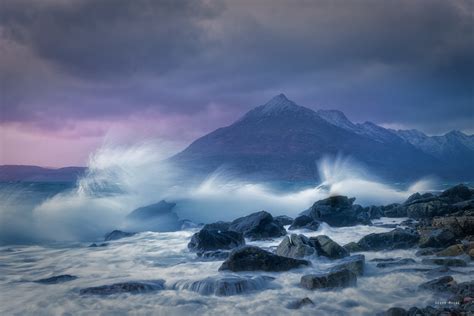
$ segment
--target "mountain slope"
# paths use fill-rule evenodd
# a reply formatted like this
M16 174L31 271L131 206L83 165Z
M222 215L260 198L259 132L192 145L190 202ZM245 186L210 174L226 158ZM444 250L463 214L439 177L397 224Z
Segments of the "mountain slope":
M317 161L326 155L335 155L339 154L351 156L381 177L404 180L416 178L421 174L427 174L435 170L438 164L437 160L402 140L389 144L378 141L347 128L342 128L325 120L313 110L297 105L280 94L265 104L250 111L232 125L217 130L196 140L186 149L172 158L174 162L192 171L207 174L223 166L244 177L250 178L288 180L317 180Z
M56 169L50 168L45 168L36 166L16 165L2 165L0 168L0 181L14 181L37 182L75 182L79 176L83 175L86 169L83 167L68 167Z

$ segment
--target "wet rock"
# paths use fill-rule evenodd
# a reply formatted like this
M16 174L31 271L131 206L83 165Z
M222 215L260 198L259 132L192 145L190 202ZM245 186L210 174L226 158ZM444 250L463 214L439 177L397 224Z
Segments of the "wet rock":
M352 253L353 252L360 252L364 250L355 242L351 242L343 246L347 251Z
M108 243L101 243L99 244L93 243L87 247L91 248L104 247L108 246Z
M383 233L373 233L363 237L357 244L359 248L366 251L368 250L372 251L398 249L407 249L413 247L417 243L419 239L419 235L417 232L410 229L404 229L398 228L389 232Z
M434 248L424 248L426 249L421 249L416 252L415 255L418 256L428 256L436 254L436 252L440 249Z
M227 259L230 253L230 251L229 251L215 250L217 251L212 251L198 252L197 254L199 258L203 259L203 261L223 260Z
M474 216L447 216L445 217L437 217L432 220L432 226L435 228L441 228L449 230L453 232L456 237L461 238L471 235L474 235Z
M193 235L188 245L188 248L193 251L201 251L199 252L207 251L218 250L222 249L227 250L235 248L240 246L245 245L245 241L243 237L242 233L237 232L233 231L223 231L202 229Z
M317 250L318 255L326 256L331 259L338 259L349 256L349 252L344 248L332 240L332 239L325 235L320 235L315 237L311 237L310 240L314 245Z
M169 203L164 200L160 201L160 202L150 205L138 208L133 211L129 214L127 216L128 219L139 220L148 220L158 216L160 216L171 213L173 209L176 205L176 203ZM177 220L177 215L176 218Z
M474 192L468 188L468 187L463 184L459 184L446 190L440 194L440 197L452 203L462 202L463 201L469 200L474 198Z
M164 200L160 201L160 202L138 208L127 215L128 225L128 229L136 231L157 231L161 232L176 231L180 230L183 223L179 219L174 210L176 203L169 203Z
M332 271L336 271L338 270L345 269L349 270L355 274L355 275L360 276L364 274L365 266L365 256L360 254L356 255L353 255L345 258L339 261L339 263L333 269L332 267Z
M326 199L315 202L305 215L308 215L317 221L323 221L330 225L330 226L337 227L351 226L361 224L367 225L371 223L368 212L361 206L354 204L355 198L349 198L345 196L333 196Z
M440 229L436 229L431 231L428 235L421 238L419 246L420 248L433 247L445 247L451 245L456 242L456 237L453 232L447 229L442 228Z
M281 243L279 245L275 253L280 256L295 258L301 258L315 254L316 250L313 243L306 236L302 235L291 234L290 236L285 236Z
M231 223L229 222L220 221L213 223L205 224L202 229L211 230L226 231L228 230Z
M124 232L119 230L115 230L109 233L104 236L104 241L109 241L116 240L128 237L134 236L137 233L133 232Z
M78 278L77 276L69 275L65 274L67 275L62 275L54 276L47 278L36 280L32 282L38 283L45 284L55 284L67 282L72 281Z
M436 253L436 256L443 256L441 257L448 256L458 256L463 254L464 252L464 245L460 244L456 244L446 248Z
M245 237L253 240L278 237L286 235L286 230L278 222L274 220L273 216L269 212L261 211L237 219L232 222L228 229L231 231L241 232Z
M310 265L309 261L285 257L274 254L255 246L245 246L233 250L227 259L220 267L218 271L229 270L236 272L241 271L274 271L272 272L287 271L292 269Z
M289 309L299 309L305 306L315 306L314 302L310 299L307 297L305 297L305 298L297 300L288 304L287 307Z
M274 217L274 219L278 224L282 226L291 225L293 221L293 218L290 217L285 215L280 215L282 216L278 216Z
M420 262L423 264L430 264L448 266L455 266L462 267L467 266L467 264L464 260L460 259L448 258L425 258Z
M379 261L376 266L377 268L381 268L394 267L404 265L414 264L417 262L413 259L409 258L397 259L395 259L391 258L393 259L388 259L384 260L381 262ZM375 259L371 260L377 262L377 260Z
M369 218L370 219L378 219L384 215L383 207L379 206L375 206L373 205L368 207L367 207L363 210L368 214Z
M385 312L377 315L380 316L407 316L409 315L407 311L405 309L398 307L392 307Z
M315 220L311 217L306 215L301 215L297 217L296 217L289 228L290 230L299 229L306 229L315 231L319 230L320 222Z
M422 289L440 292L445 292L449 291L456 292L457 290L457 284L454 280L452 276L444 276L433 280L431 280L420 285L419 286L420 289Z
M474 260L474 249L471 249L468 253L469 257L470 255L471 260Z
M113 284L94 287L85 288L80 290L80 295L109 295L123 293L129 293L134 294L151 292L161 290L163 290L165 281L163 280L155 280L153 281L134 281L118 283Z
M315 289L338 288L344 287L355 286L357 282L357 276L351 271L347 269L338 270L322 274L310 274L302 276L300 282L301 286L307 289L313 290Z
M202 295L230 296L259 291L266 289L270 282L274 280L274 278L269 276L249 276L232 275L228 276L223 276L210 277L196 281L178 281L172 288L179 290L187 290L196 292Z
M406 217L407 215L407 211L406 206L395 203L393 204L392 204L382 207L382 210L385 217L395 218L402 217Z
M453 207L449 204L439 199L435 199L430 201L424 202L417 202L407 206L407 216L414 219L428 218L432 218L436 216L441 216L449 214L453 211Z

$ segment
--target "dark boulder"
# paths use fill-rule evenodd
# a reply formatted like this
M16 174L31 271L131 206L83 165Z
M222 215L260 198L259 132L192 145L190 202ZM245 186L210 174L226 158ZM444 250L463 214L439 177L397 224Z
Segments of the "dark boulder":
M309 266L310 262L309 261L285 257L277 255L254 246L245 246L233 250L227 259L220 267L218 271L229 270L236 272L241 271L268 271L275 272L286 271L303 266Z
M158 216L160 216L171 213L173 209L176 205L176 203L169 203L164 200L160 201L160 202L150 205L138 208L133 211L129 214L127 216L128 219L141 220L148 220Z
M124 232L119 230L115 230L109 233L104 236L104 241L109 241L116 240L128 237L134 236L137 233L133 232Z
M228 228L230 231L234 231L242 233L244 237L252 239L252 240L269 238L280 237L286 235L286 231L283 226L276 222L271 214L265 211L261 211L249 215L244 217L239 218L233 221Z
M57 275L59 276L54 276L47 278L36 280L32 282L38 283L45 284L55 284L67 282L75 280L79 277L71 275L70 275Z
M104 247L108 246L108 243L103 243L95 244L97 243L93 243L88 246L90 248Z
M451 245L455 243L457 239L453 232L447 229L442 228L440 229L436 229L429 232L426 236L422 236L420 240L419 246L420 248L439 247L446 247Z
M332 240L332 239L325 235L320 235L315 237L311 237L310 240L314 245L317 250L318 255L327 257L331 259L338 259L349 256L350 253L344 248Z
M345 196L333 196L326 199L315 202L307 212L307 214L315 220L325 222L331 226L336 227L351 226L361 224L367 225L371 223L369 215L362 206L354 204L355 198L349 198Z
M274 280L274 278L269 276L250 276L231 275L227 276L223 276L209 277L201 280L193 281L179 281L171 288L179 290L187 290L196 292L202 295L230 296L254 292L261 291L267 288L270 282Z
M227 259L230 253L230 251L216 250L215 251L211 251L197 252L197 256L204 261L208 261L223 260Z
M377 268L382 268L395 267L403 265L415 264L417 262L413 259L409 258L398 258L380 259L376 258L371 260L371 261L375 262L379 262L376 265Z
M293 218L290 217L285 215L280 215L282 216L278 216L274 217L275 222L282 226L291 225L293 221Z
M176 204L167 202L163 200L157 203L141 207L136 209L127 215L128 224L127 228L136 231L155 231L164 232L180 230L183 224L179 219L177 215L174 211Z
M456 292L457 290L457 282L455 281L454 280L452 276L444 276L433 280L431 280L420 285L419 288L422 289L440 292L445 292L450 291Z
M243 237L242 233L237 232L233 231L223 231L202 229L193 235L188 245L188 248L193 251L199 251L197 252L207 251L218 250L222 249L227 250L235 248L240 246L245 245L245 241Z
M375 206L373 205L365 208L364 210L368 215L370 220L371 219L378 219L383 216L384 216L384 212L383 207L379 206Z
M455 203L464 201L469 200L474 198L474 192L466 186L463 184L459 184L444 191L440 194L440 198L444 199L449 202L451 203Z
M350 242L342 247L348 251L349 252L360 252L364 250L355 242Z
M311 217L306 215L301 215L297 217L296 217L289 228L290 230L299 229L306 229L315 231L318 230L319 226L320 226L320 222L315 220Z
M474 235L474 216L448 216L444 217L438 217L433 219L431 224L435 228L442 228L447 229L454 233L455 236L459 238L463 238L470 235Z
M337 288L341 288L346 287L355 286L357 282L357 276L352 271L345 269L340 269L332 272L317 274L311 274L302 276L300 282L301 286L307 289L311 290L316 289Z
M358 254L359 255L355 255L343 258L336 266L331 269L333 271L341 270L342 269L346 269L351 271L358 276L360 276L364 274L365 266L365 257L364 255Z
M316 253L316 250L313 243L306 236L302 235L291 234L290 236L285 236L277 248L276 253L277 255L286 257L295 258L302 258L306 256L312 255Z
M165 289L164 285L165 281L163 280L155 280L153 281L134 281L118 283L113 284L94 287L85 288L80 290L80 295L109 295L123 293L129 293L134 294L151 292Z
M205 224L202 229L211 230L226 231L228 230L231 223L229 222L220 221L213 223Z
M299 309L305 306L313 306L315 305L313 301L307 297L305 297L305 298L294 301L288 304L287 307L289 309Z
M423 258L421 262L422 264L433 265L452 266L463 267L467 266L467 262L461 259L449 258Z
M438 252L436 252L436 256L441 257L442 257L449 256L447 257L458 256L464 254L467 249L467 247L462 244L457 244L450 246Z
M383 233L373 233L363 237L357 244L362 250L367 251L371 251L399 249L407 249L413 247L417 243L419 239L419 235L416 231L409 229L404 229L398 228L389 232Z

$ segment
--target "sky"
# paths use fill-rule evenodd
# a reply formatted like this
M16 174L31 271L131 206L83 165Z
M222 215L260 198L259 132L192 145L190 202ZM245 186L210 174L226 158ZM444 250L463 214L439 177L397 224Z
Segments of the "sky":
M283 93L298 104L315 109L339 109L355 122L369 121L393 128L416 128L430 135L439 135L454 129L474 134L474 1L450 0L349 1L329 0L240 0L158 0L1 0L0 8L0 164L30 164L56 167L85 164L90 153L107 140L134 142L143 139L158 139L175 150L182 149L196 138L234 121L253 107L263 104L276 94Z

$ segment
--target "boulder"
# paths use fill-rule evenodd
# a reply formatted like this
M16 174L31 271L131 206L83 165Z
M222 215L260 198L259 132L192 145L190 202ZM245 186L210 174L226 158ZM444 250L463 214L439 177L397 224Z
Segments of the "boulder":
M227 250L235 248L246 244L242 233L237 232L233 231L223 231L202 229L193 235L188 245L188 248L193 251L197 251L199 252L206 251L221 250L219 249Z
M224 260L227 259L230 253L230 251L216 250L214 251L209 251L199 252L197 253L198 257L204 261Z
M291 225L293 221L293 218L290 217L285 215L282 215L274 217L275 222L282 226Z
M383 207L379 206L375 206L373 205L365 208L364 207L364 211L368 214L370 220L371 219L378 219L383 216L384 216L384 212Z
M308 215L317 221L323 221L331 226L335 227L352 226L360 224L369 225L371 222L369 218L369 214L367 212L362 206L354 204L355 198L349 198L345 196L333 196L326 199L315 202L308 211L303 215Z
M38 283L45 284L55 284L67 282L75 280L79 277L71 275L70 275L65 274L67 275L59 275L41 279L39 279L32 282Z
M230 275L228 276L221 276L209 277L201 280L193 281L186 280L184 281L179 281L172 286L173 289L180 290L188 290L204 295L230 296L260 291L266 289L270 282L274 280L274 278L269 276L250 276Z
M297 217L296 217L289 228L290 230L299 229L306 229L315 231L319 229L320 223L320 222L315 220L311 217L306 215L301 215Z
M127 216L128 219L139 220L149 220L155 217L170 214L177 203L169 203L164 200L160 201L160 202L150 205L138 208L133 211L129 214ZM178 218L176 215L176 221Z
M326 256L331 259L338 259L349 256L350 253L344 248L332 240L332 239L325 235L320 235L315 237L311 237L310 240L314 245L317 250L318 255Z
M438 250L439 249L431 248L424 248L426 249L421 249L416 252L415 255L418 256L430 256L436 254L436 253Z
M88 246L90 248L104 247L108 246L108 243L103 243L95 244L97 243L93 243Z
M465 248L463 244L457 244L448 247L436 253L436 256L440 256L443 257L447 256L449 257L454 256L458 256L463 254L465 250Z
M136 231L156 231L160 232L177 231L181 229L182 224L174 210L176 203L169 203L164 200L157 203L141 207L136 209L127 215L127 228Z
M466 186L463 184L459 184L444 191L440 194L440 198L444 199L450 202L451 203L455 203L464 201L469 200L474 198L474 192Z
M348 251L349 252L360 252L364 250L355 242L350 242L342 247Z
M431 225L435 228L443 228L451 231L458 238L463 238L470 235L474 235L474 216L448 216L442 217L433 218Z
M228 230L231 223L229 222L220 221L213 223L205 224L202 229L211 230L226 231Z
M419 235L416 231L409 229L404 229L398 228L389 232L383 233L374 233L364 236L357 244L362 250L367 251L373 251L399 249L407 249L413 247L417 243L419 239Z
M346 269L354 273L355 275L360 276L364 274L365 266L365 256L360 254L356 255L355 255L343 258L336 266L332 268L332 271L338 271L336 270Z
M376 258L371 260L371 261L378 262L376 265L377 268L382 268L395 267L403 265L415 264L417 262L413 259L409 258L401 258L395 259L397 258L384 259L380 259Z
M233 250L227 259L220 267L218 271L229 270L236 272L241 271L264 271L279 272L310 265L309 261L285 257L274 254L255 246L245 246Z
M104 236L104 241L109 241L116 240L128 237L134 236L137 233L133 232L124 232L119 230L115 230L109 233Z
M242 233L244 237L249 238L253 240L261 239L278 237L286 235L286 231L283 226L276 222L271 214L262 210L261 212L257 212L244 217L239 218L233 221L228 228L230 231L234 231Z
M347 269L338 269L340 270L332 271L327 273L317 274L310 274L302 276L300 282L301 286L307 289L312 290L316 289L337 288L341 288L346 287L355 286L357 282L357 276L351 271Z
M165 281L163 280L155 280L151 281L134 281L118 283L113 284L94 287L85 288L80 290L80 295L109 295L123 293L129 293L133 294L144 293L161 290L165 289L164 285Z
M306 236L302 235L291 234L290 236L285 236L277 248L276 253L277 255L286 257L297 258L302 258L306 256L312 255L316 253L316 250L313 243Z
M288 304L287 307L289 309L299 309L305 306L313 306L315 305L313 301L307 297L305 297L305 298L297 300Z
M407 209L405 205L401 205L397 203L394 203L389 205L381 207L382 210L385 217L395 218L402 217L406 217L407 215Z
M452 266L463 267L467 266L467 264L464 260L460 259L448 258L425 258L420 262L423 264L437 265L448 266Z
M417 201L407 206L407 216L414 219L428 218L432 218L436 216L443 216L451 213L454 209L452 206L442 200L438 199L428 201L424 202L424 201L419 202Z
M440 292L453 291L453 292L457 291L457 282L455 281L454 280L452 276L444 276L433 280L431 280L420 285L419 286L420 289L422 289Z
M428 233L427 235L420 238L420 242L419 247L421 248L436 247L446 247L456 242L456 237L453 232L449 230L444 228L435 229Z

